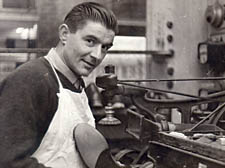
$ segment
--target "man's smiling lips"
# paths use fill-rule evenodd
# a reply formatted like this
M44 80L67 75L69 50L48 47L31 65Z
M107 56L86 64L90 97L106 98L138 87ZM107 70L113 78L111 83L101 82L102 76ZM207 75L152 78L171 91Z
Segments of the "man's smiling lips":
M93 68L95 67L95 64L87 61L85 60L81 60L90 67Z

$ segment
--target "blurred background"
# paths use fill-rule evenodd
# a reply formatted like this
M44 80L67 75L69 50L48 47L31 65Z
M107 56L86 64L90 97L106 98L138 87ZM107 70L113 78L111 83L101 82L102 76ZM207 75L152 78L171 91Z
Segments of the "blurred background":
M75 5L86 0L15 0L0 0L0 48L43 48L47 49L56 46L58 39L58 27L62 22L67 12ZM96 0L96 1L104 4L115 12L119 20L120 30L117 38L115 39L114 50L146 50L146 41L145 36L146 30L145 26L146 12L145 13L146 5L146 0L104 0ZM140 57L136 57L135 60L128 58L135 56L135 55L114 54L112 58L119 57L124 57L124 59L115 59L111 62L110 55L98 70L95 71L90 77L86 79L87 84L93 81L95 77L108 62L122 66L129 59L128 68L119 68L118 70L119 76L132 77L133 74L137 74L135 77L139 76L144 78L145 70L145 59L143 53ZM29 54L25 53L0 53L0 79L4 78L8 73L27 60L46 54L47 53L41 53L37 54L33 53ZM133 67L142 67L139 69L133 69ZM124 75L120 72L124 71ZM15 56L10 58L9 56Z

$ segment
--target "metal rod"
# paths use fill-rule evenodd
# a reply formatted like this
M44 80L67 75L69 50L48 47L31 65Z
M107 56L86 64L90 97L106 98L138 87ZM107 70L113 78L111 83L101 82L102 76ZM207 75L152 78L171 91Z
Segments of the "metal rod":
M219 110L225 106L225 103L224 103L219 106L211 113L199 122L191 128L185 131L189 131L187 132L191 131L196 128L203 123L212 116L216 114Z
M0 53L40 53L47 52L51 49L47 48L0 48ZM140 50L109 50L108 53L115 54L153 54L157 51L144 50L146 51ZM170 54L169 52L165 53L166 54Z
M49 49L47 48L0 48L0 53L45 53L49 51Z
M158 55L168 57L173 55L174 54L170 51L161 51L147 50L143 51L139 50L109 50L108 53L111 54L149 54L155 56L153 55Z
M119 84L130 86L144 89L148 90L152 90L153 91L167 93L179 95L193 98L201 99L205 100L209 100L209 98L197 96L184 93L183 93L172 91L158 89L142 86L140 86L133 84L126 83L118 81L118 85Z
M152 52L151 51L147 51L135 50L131 51L127 50L110 50L106 53L117 54L152 54Z
M130 79L124 80L117 80L120 82L161 82L176 81L198 81L213 80L225 80L225 77L204 77L202 78L194 78L178 79L151 79L131 80L133 79L129 80Z

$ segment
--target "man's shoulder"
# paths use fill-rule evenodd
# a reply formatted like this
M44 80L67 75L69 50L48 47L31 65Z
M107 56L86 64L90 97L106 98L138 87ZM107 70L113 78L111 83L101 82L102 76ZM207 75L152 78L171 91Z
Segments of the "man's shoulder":
M23 64L16 68L15 73L18 73L23 74L23 73L27 75L32 74L36 75L34 76L42 75L50 71L51 69L50 65L47 60L42 57L40 58L36 58L38 59L31 60Z
M18 71L29 70L30 72L37 71L44 71L48 70L50 65L49 64L47 60L45 58L41 57L33 60L31 60L23 64L17 68Z
M18 67L12 72L9 74L7 78L10 80L10 78L14 79L15 80L31 80L29 79L36 80L40 80L45 74L49 74L49 73L51 70L51 68L47 60L42 57L40 58L36 58L38 59L31 60L23 64Z

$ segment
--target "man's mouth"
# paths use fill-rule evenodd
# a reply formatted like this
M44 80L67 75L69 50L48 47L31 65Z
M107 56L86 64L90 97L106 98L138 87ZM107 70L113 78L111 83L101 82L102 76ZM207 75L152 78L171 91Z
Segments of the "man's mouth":
M83 60L84 63L91 67L95 67L95 64L91 62L85 61L87 60Z

